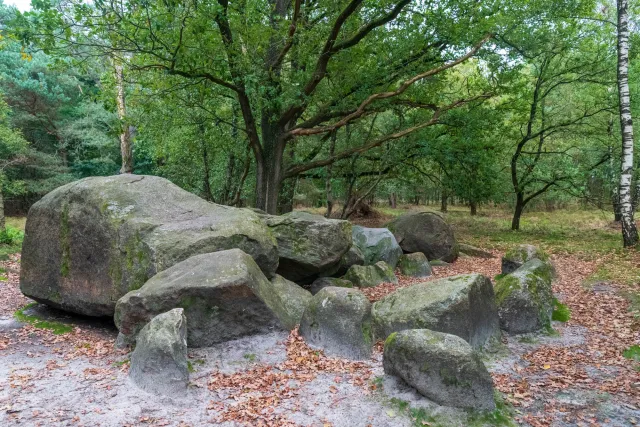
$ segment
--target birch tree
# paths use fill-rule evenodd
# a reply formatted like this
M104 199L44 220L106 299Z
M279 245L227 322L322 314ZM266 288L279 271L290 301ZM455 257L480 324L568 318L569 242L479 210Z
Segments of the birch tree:
M631 189L632 181L634 157L633 153L634 147L631 108L629 84L629 24L628 13L629 5L628 0L617 0L617 7L618 22L617 29L618 58L617 65L617 78L619 102L620 121L622 138L622 152L621 171L619 187L619 198L623 241L624 247L637 246L639 238L634 218Z

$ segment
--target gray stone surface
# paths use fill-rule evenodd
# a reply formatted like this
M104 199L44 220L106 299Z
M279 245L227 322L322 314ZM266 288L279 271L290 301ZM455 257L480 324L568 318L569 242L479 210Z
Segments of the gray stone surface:
M398 260L403 252L392 233L387 228L370 228L359 226L353 226L352 231L353 241L353 245L359 248L364 256L364 265L372 265L380 261L386 262L392 269L396 267Z
M278 265L277 243L271 232L260 220L259 216L249 210L212 204L182 189L161 177L123 174L115 176L86 178L58 188L42 198L29 210L22 253L21 289L24 294L40 302L69 311L92 316L113 316L116 300L128 292L139 288L153 275L194 255L239 247L252 256L266 275L272 276Z
M339 278L328 277L324 277L315 280L310 287L311 294L314 295L318 293L322 289L326 287L338 287L353 288L353 283L347 280Z
M187 355L187 321L181 308L176 308L153 318L141 331L137 339L136 346L132 354L129 374L134 383L148 392L170 396L179 393L184 393L188 387L189 377Z
M115 323L121 333L130 339L136 336L145 324L158 314L177 307L184 308L187 320L189 346L202 347L248 335L268 332L281 324L269 307L258 295L270 293L274 287L264 275L250 256L238 249L224 251L194 256L159 273L146 282L142 288L128 293L118 301L114 318Z
M400 257L398 264L398 268L401 274L410 277L426 277L431 276L432 272L431 266L425 255L420 252L415 252L417 253L405 254Z
M373 340L371 326L371 304L365 295L354 289L338 287L325 287L313 297L303 315L300 327L300 333L310 346L324 350L327 355L356 359L365 359L371 356Z
M468 244L463 243L459 243L458 247L461 254L465 254L473 257L486 258L486 259L495 258L492 253L476 247Z
M481 347L490 339L500 335L499 322L493 287L490 280L486 277L478 274L471 274L444 278L399 289L373 304L372 317L375 335L380 339L386 339L391 333L403 330L424 328L459 336L475 347Z
M380 261L373 265L363 266L356 265L352 266L342 278L351 282L354 286L361 287L374 287L384 283L392 283L397 284L398 280L390 266L383 261Z
M517 334L534 332L551 326L551 321L554 305L554 299L552 289L553 269L549 263L538 259L532 259L513 272L496 280L494 287L500 320L500 327L508 333Z
M398 376L426 397L441 405L480 410L495 410L492 378L478 355L467 342L457 336L424 329L403 330L391 335L385 340L383 366L386 374Z
M341 259L347 252L351 246L351 224L347 221L327 219L322 216L303 212L291 212L280 216L261 215L261 218L270 229L278 241L279 266L277 272L284 277L297 283L309 283L327 271L334 272L339 268Z
M502 274L508 274L513 272L519 268L525 263L533 259L539 259L543 261L548 261L549 259L548 255L534 245L519 245L505 253L505 254L502 258Z
M443 220L441 216L433 212L408 212L396 218L387 225L389 229L394 235L402 250L406 253L422 252L430 261L438 259L447 262L453 262L458 256L458 245L451 227Z
M280 321L281 325L288 330L294 329L300 322L304 311L312 296L311 292L288 280L277 274L269 283L269 285L262 281L256 281L256 286L254 290L257 295L271 310Z

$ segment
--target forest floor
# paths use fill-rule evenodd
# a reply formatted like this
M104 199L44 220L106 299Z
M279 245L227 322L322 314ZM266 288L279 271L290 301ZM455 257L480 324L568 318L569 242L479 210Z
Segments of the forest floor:
M111 322L67 315L36 304L21 295L18 288L19 254L0 262L0 301L0 425L141 426L197 426L206 424L229 425L400 426L470 426L493 425L568 426L632 426L640 423L640 327L638 310L640 273L640 254L620 250L619 230L598 212L557 212L553 214L527 214L521 233L508 231L508 215L497 211L471 218L464 212L455 210L447 215L461 241L491 250L497 258L485 259L462 257L449 266L434 267L434 278L477 271L492 278L500 272L500 254L515 243L532 243L550 252L558 273L553 291L572 313L568 322L554 322L555 332L503 337L502 343L492 346L483 357L495 381L498 410L483 414L440 407L425 400L401 382L383 376L380 344L369 361L355 362L325 357L321 352L311 350L297 334L278 331L202 349L190 349L191 385L185 395L161 399L137 389L128 379L128 353L114 348L116 331ZM401 286L410 285L413 281L402 277L398 286L387 284L366 292L373 301ZM378 226L403 210L385 210L379 219L360 221L370 226Z

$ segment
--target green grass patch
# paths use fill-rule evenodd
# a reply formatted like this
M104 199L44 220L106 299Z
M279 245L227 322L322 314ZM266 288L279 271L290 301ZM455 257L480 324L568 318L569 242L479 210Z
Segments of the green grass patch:
M623 356L628 359L630 359L636 361L640 361L640 346L638 345L633 345L627 349L623 351Z
M554 298L554 309L552 315L552 320L557 321L563 322L567 322L571 317L571 313L569 308L564 304L563 304Z
M57 335L68 333L74 330L72 326L60 322L44 320L34 315L25 314L25 311L37 305L37 303L32 303L23 307L15 312L14 315L17 320L21 322L30 324L35 327L41 329L46 329L50 330Z
M242 355L244 356L242 357L250 362L255 362L255 361L257 358L256 354L250 353Z
M22 229L14 227L8 224L4 230L0 230L0 260L7 260L9 255L20 252L24 238L24 232Z

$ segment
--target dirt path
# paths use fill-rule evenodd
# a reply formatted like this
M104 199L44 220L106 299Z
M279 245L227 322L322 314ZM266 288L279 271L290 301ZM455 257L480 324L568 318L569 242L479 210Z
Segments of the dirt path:
M232 425L395 426L425 425L442 426L493 425L504 420L505 413L480 416L437 406L425 400L399 381L383 377L380 347L370 361L356 363L327 357L307 347L297 335L276 331L267 335L246 338L205 349L191 349L189 354L192 367L191 386L185 395L169 399L155 397L137 389L127 378L128 354L114 349L115 329L108 323L72 317L38 306L25 311L73 325L73 331L62 335L16 322L12 313L30 301L19 294L17 276L19 264L15 259L2 265L9 268L8 280L0 281L0 425L83 426L167 426ZM565 324L554 322L558 335L532 335L504 338L504 345L488 356L487 364L515 419L519 424L536 426L633 425L640 420L640 378L636 363L622 357L623 350L640 342L634 318L627 313L627 302L617 295L613 285L599 285L590 291L581 284L597 267L596 262L583 262L576 258L555 257L559 276L554 290L572 311L572 319ZM462 258L452 265L435 269L436 277L478 271L492 278L500 271L499 259ZM374 300L393 290L394 286L386 285L366 293ZM404 278L400 287L412 282Z

